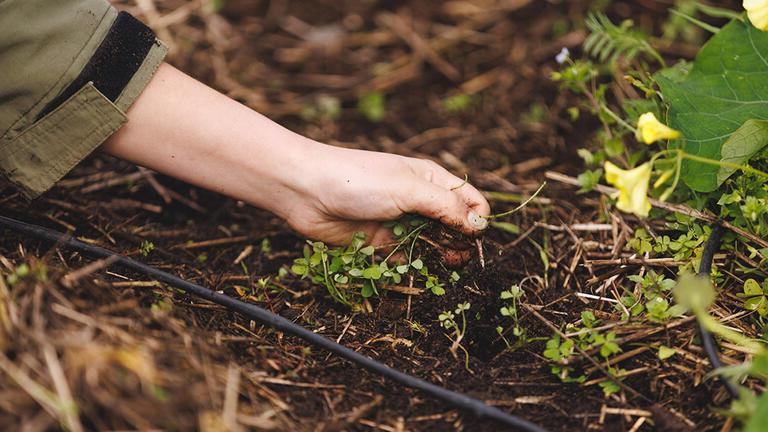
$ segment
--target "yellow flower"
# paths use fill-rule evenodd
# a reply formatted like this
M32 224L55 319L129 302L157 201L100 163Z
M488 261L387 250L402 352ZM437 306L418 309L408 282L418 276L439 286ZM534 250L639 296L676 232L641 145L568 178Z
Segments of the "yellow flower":
M659 121L652 112L648 112L641 115L638 120L637 139L640 140L646 144L651 144L657 141L665 139L677 139L681 137L680 132L670 128Z
M747 12L750 22L757 28L764 31L768 31L768 0L743 0L743 7Z
M647 217L651 206L649 201L647 195L652 169L650 163L645 163L631 170L624 170L609 162L605 162L606 181L619 189L618 196L617 208L625 212L632 213L641 217Z

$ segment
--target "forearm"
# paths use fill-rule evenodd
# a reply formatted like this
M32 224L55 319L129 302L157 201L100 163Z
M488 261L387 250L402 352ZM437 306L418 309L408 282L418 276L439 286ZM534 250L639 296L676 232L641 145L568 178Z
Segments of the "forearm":
M150 83L128 111L128 123L102 146L106 152L198 186L224 194L270 211L283 218L302 235L336 244L347 242L353 233L363 231L373 243L387 243L391 233L381 222L394 219L405 213L416 213L433 218L464 232L474 234L486 227L486 221L479 216L489 214L488 204L478 191L433 162L389 154L339 148L312 141L288 130L250 109L207 87L164 63Z
M282 204L304 187L300 177L307 161L318 157L318 153L325 151L325 146L294 133L252 110L196 81L169 65L163 64L147 87L128 112L129 122L103 145L104 150L113 155L201 187L222 193L276 213L284 218L289 210Z

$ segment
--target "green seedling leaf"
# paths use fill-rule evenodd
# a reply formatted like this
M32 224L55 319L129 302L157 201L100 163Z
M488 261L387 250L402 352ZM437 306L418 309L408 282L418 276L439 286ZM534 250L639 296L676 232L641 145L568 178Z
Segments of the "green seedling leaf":
M493 221L489 224L493 227L512 234L519 234L520 230L519 226L515 224L507 222L499 222Z
M358 103L358 109L369 121L378 122L382 120L386 114L385 99L384 95L380 92L372 92L363 96Z
M580 193L585 193L593 190L600 181L603 175L603 170L599 168L595 170L588 170L578 175L577 180L580 187L578 191Z
M421 259L417 259L413 261L412 260L411 265L412 267L417 270L421 270L424 266L424 264L422 260Z
M453 271L450 276L450 281L454 283L458 282L460 279L460 275L455 271Z
M768 316L768 299L766 296L765 289L758 282L753 279L749 279L744 283L743 292L740 296L745 297L744 304L745 309L757 311L763 317Z
M369 246L362 248L359 252L364 255L369 256L373 255L375 249L374 247L369 245Z
M680 131L687 138L681 146L687 153L714 160L721 160L721 149L730 136L748 120L768 120L768 32L763 32L744 22L734 20L723 28L706 43L698 55L690 72L683 79L679 76L671 78L669 73L658 73L656 78L669 105L668 120L670 126ZM686 160L683 164L681 177L688 186L697 191L708 192L715 190L724 174L719 174L720 166ZM747 154L736 148L731 153Z
M624 153L625 149L623 142L620 137L615 137L606 140L604 144L604 148L606 153L609 157L615 157L620 155Z
M659 348L658 353L658 357L660 360L664 360L669 358L673 356L676 352L675 348L668 347L663 345L662 344Z
M463 111L467 109L472 101L471 95L461 93L454 95L445 98L442 102L443 106L445 110L451 113L458 113Z
M620 386L616 383L614 381L608 380L610 381L604 381L599 383L599 385L602 389L605 395L608 396L619 391L620 390Z
M378 265L374 265L369 267L362 271L362 277L366 279L373 280L377 280L381 278L383 271Z
M763 295L763 289L757 281L753 279L748 279L744 284L743 291L745 295L750 297L754 296Z
M646 309L651 320L658 322L662 321L668 317L667 312L669 308L669 304L667 300L662 297L655 297L648 301L646 305Z
M587 328L591 328L595 326L598 322L598 320L595 316L593 312L589 311L582 311L581 314L582 324Z
M746 121L742 126L733 133L723 145L721 149L721 161L733 164L741 165L747 163L751 158L768 144L768 121L751 119ZM721 184L737 170L731 167L721 166L717 173L717 186Z
M441 286L439 285L435 285L430 288L432 293L435 295L441 296L445 294L445 289Z
M291 268L292 273L298 276L305 277L308 273L308 266L305 259L301 258L300 259L296 259Z
M375 291L373 286L371 282L369 281L365 281L362 287L361 291L361 295L365 298L369 298L373 295Z
M543 353L544 357L555 362L559 362L563 357L561 353L560 346L560 340L559 336L555 336L555 337L548 340L546 344L546 348Z
M584 160L585 164L589 165L593 165L596 164L596 159L594 155L587 149L583 148L579 148L581 149L577 149L577 152L578 156Z

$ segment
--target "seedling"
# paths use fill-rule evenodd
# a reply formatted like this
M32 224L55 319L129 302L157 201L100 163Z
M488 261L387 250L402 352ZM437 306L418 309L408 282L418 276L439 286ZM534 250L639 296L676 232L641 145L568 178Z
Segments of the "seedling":
M435 295L443 295L445 291L445 283L432 273L422 259L414 256L415 247L421 232L431 223L423 218L409 217L390 224L396 241L391 250L383 259L379 259L373 246L365 245L365 234L356 233L347 247L331 248L321 242L307 242L303 252L303 257L295 260L291 268L293 273L304 278L309 278L315 283L324 285L335 300L349 306L355 306L361 298L365 299L380 294L380 287L396 286L402 283L405 277L421 283ZM393 258L398 252L405 256L405 262L392 262ZM454 272L449 279L454 283L458 280L459 275Z
M155 249L155 245L151 241L145 240L141 243L139 250L142 255L142 256L146 257Z
M752 278L745 281L743 288L743 293L738 295L744 299L744 305L745 309L756 311L764 319L768 314L768 279L763 281L762 285Z
M612 356L621 352L621 348L616 342L616 333L612 331L603 333L594 328L600 323L591 311L582 311L581 316L581 326L579 327L570 324L565 328L572 336L564 340L557 334L548 340L543 355L555 363L551 368L552 373L559 377L564 382L584 383L588 377L583 374L574 375L576 371L571 367L562 365L575 355L577 346L585 351L595 348L599 348L599 354L606 362L606 369L613 375L620 374L622 370L611 366L609 361ZM619 385L609 380L601 382L600 386L607 395L619 390Z
M34 277L35 280L42 282L46 282L48 279L48 273L47 266L43 263L39 261L33 261L31 265L26 263L22 263L16 266L13 272L6 277L7 283L12 286L19 282L19 281L28 277Z
M358 103L358 110L369 120L373 122L378 122L382 120L386 114L386 106L384 93L378 92L370 92L361 97Z
M502 316L510 318L513 322L512 333L518 340L518 344L521 345L525 344L526 340L526 330L520 326L519 320L518 305L520 300L523 296L524 292L520 286L515 284L510 287L510 289L500 292L500 299L505 301L506 305L500 308L500 312ZM512 348L509 343L503 335L503 331L499 331L497 327L497 331L501 336L508 348Z
M466 333L467 323L465 312L469 310L471 306L469 302L458 304L455 310L455 314L449 311L442 312L438 317L442 327L452 332L446 336L452 341L450 352L457 361L458 357L457 351L461 349L464 355L464 364L466 369L470 372L472 372L469 366L469 353L461 344ZM460 325L455 320L457 316L461 316Z
M647 318L651 321L659 323L665 322L672 317L681 315L685 311L681 307L674 305L670 305L669 296L675 284L674 280L666 278L663 274L659 274L650 269L645 275L633 275L628 277L629 280L635 282L640 290L641 295L637 299L634 293L629 293L620 299L623 306L616 305L616 310L622 313L623 318L627 319L640 316L644 310ZM627 316L625 310L630 311L630 316Z

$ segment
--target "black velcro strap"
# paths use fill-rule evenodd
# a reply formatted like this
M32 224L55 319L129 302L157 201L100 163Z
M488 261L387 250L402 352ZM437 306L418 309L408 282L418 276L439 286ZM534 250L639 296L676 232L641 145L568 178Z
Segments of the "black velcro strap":
M140 67L156 40L153 31L129 13L122 11L118 15L103 41L96 50L93 56L75 80L61 93L43 109L37 118L41 118L52 111L68 99L89 82L93 82L94 86L106 97L114 103L118 97Z

